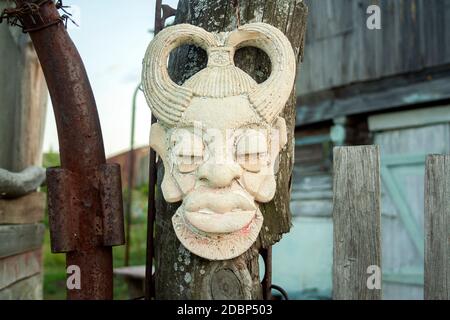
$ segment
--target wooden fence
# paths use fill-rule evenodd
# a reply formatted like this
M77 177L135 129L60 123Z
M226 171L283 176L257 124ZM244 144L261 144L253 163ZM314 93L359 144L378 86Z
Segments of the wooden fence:
M41 222L44 218L45 194L40 192L34 192L19 198L11 199L0 199L0 300L19 299L42 299L42 246L45 227Z
M28 175L20 183L9 177L15 173L19 173L30 166L40 166L42 162L42 149L45 123L47 99L48 95L44 77L35 51L27 35L21 32L20 28L11 28L4 22L0 27L0 109L0 169L5 169L3 179L0 183L1 193L10 185L16 185L13 189L20 184L29 188L35 179ZM42 299L42 246L45 227L43 223L45 203L45 193L35 192L24 194L6 197L0 193L0 300L9 299ZM11 5L6 1L0 1L0 12Z
M333 220L334 230L333 265L333 299L353 299L370 300L382 298L381 240L380 171L380 154L378 146L353 146L334 148ZM425 299L450 300L450 155L428 155L426 163L425 186L425 245L424 249L425 253L424 294Z

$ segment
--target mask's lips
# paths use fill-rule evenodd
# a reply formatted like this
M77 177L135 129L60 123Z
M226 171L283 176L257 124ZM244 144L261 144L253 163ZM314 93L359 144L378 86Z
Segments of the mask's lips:
M185 217L189 223L200 231L208 233L229 233L238 231L245 227L251 222L255 215L257 208L253 200L249 196L245 196L242 192L230 191L232 192L201 192L193 194L185 199L184 207Z
M194 212L210 212L222 214L237 211L253 211L257 209L253 199L243 194L242 192L231 191L229 192L197 192L187 197L183 202L185 211Z
M250 224L256 213L256 210L246 210L234 209L233 211L222 213L217 213L208 209L202 209L195 212L185 211L185 218L190 224L201 231L208 233L228 233L235 232L244 228Z

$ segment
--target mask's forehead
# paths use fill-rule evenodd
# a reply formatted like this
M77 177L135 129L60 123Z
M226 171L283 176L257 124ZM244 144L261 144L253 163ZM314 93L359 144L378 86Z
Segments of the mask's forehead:
M246 96L240 95L241 96L236 96L221 98L211 98L195 97L185 112L183 121L187 124L195 123L205 128L228 129L239 128L249 124L261 122L259 117L251 106Z

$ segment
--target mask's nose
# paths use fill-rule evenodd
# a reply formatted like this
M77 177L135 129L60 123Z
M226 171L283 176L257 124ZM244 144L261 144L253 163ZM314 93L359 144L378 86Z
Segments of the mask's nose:
M234 180L240 178L242 173L242 169L240 165L234 162L223 164L217 164L209 162L204 164L199 168L198 175L199 179L207 183L209 187L222 188L227 187L231 185Z

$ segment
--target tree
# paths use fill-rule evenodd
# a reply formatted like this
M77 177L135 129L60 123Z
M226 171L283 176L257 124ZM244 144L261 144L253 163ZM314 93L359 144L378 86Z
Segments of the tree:
M171 218L181 203L165 203L160 188L164 169L162 165L158 165L158 181L156 195L155 256L155 293L157 299L263 299L262 287L260 282L258 257L261 249L267 249L282 238L282 234L289 231L291 224L291 216L289 208L291 177L293 165L293 144L295 121L295 92L293 92L281 116L285 118L288 130L288 144L280 154L280 168L277 175L277 193L272 201L261 206L264 217L264 223L258 240L247 252L232 260L212 262L193 255L180 244L172 227ZM291 41L298 60L302 57L306 24L307 8L301 0L240 0L240 24L252 22L266 22L282 30ZM231 0L180 0L174 24L187 23L202 27L211 32L231 31L237 26L236 12ZM181 47L173 54L169 66L169 71L176 82L181 83L206 65L206 54L196 47ZM262 81L270 74L270 61L264 53L254 48L242 48L235 55L236 65L248 73L258 82Z

